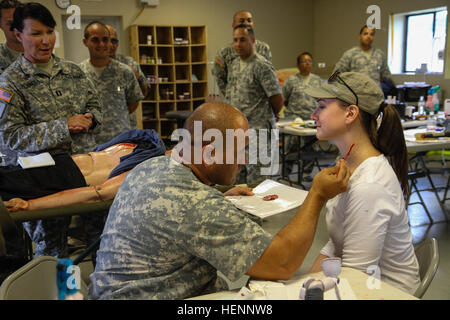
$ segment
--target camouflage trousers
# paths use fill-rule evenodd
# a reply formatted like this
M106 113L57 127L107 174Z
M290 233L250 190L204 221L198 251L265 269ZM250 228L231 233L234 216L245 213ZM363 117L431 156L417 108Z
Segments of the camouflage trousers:
M67 257L68 253L67 243L68 229L71 219L70 217L66 217L60 218L24 222L23 225L31 239L35 244L35 257L44 256L53 256L58 258Z
M25 222L23 224L24 227L31 239L35 244L35 257L44 256L53 256L58 258L69 257L68 242L67 244L69 228L71 217L65 217L63 218L58 218ZM97 213L92 215L85 215L81 216L82 226L83 232L81 240L85 242L88 245L96 240L101 234L103 230L105 222L105 218L108 212Z

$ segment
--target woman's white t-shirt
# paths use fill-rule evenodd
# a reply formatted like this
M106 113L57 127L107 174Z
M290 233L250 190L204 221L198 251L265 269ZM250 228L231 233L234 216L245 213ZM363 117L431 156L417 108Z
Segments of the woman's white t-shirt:
M354 268L371 274L377 269L381 280L413 295L420 283L419 268L412 243L412 238L408 222L408 217L401 188L395 173L384 155L375 157L370 157L358 166L350 178L347 191L328 201L326 219L330 239L320 253L330 257L341 257L343 266Z

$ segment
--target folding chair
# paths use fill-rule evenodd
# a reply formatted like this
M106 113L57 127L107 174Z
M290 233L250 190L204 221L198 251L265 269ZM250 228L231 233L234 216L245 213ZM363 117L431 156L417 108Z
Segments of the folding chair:
M7 278L5 279L0 287L0 300L53 300L57 299L58 293L56 272L57 270L57 258L48 256L41 256L41 257L34 259L13 273ZM84 298L87 294L87 287L81 278L79 292L83 294Z
M414 294L414 296L418 298L422 298L432 281L438 268L439 264L439 257L438 244L437 239L431 238L423 241L415 247L415 253L418 260L419 266L419 272L421 280L420 285Z

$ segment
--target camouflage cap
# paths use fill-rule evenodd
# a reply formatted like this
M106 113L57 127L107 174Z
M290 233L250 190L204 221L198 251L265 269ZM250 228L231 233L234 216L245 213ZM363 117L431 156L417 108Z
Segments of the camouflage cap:
M373 115L377 113L382 102L384 102L384 95L379 84L366 75L361 73L353 72L345 72L339 74L339 79L325 83L319 88L309 88L305 90L305 93L317 99L337 98L350 104L357 104L359 108ZM355 96L347 86L349 86L357 96L358 103ZM342 84L343 80L347 85Z

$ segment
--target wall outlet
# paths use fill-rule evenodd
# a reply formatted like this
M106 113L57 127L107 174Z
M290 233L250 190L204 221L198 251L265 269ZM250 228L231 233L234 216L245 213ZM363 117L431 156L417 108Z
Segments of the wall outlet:
M140 5L143 6L155 6L159 5L160 1L161 0L138 0L140 1Z

